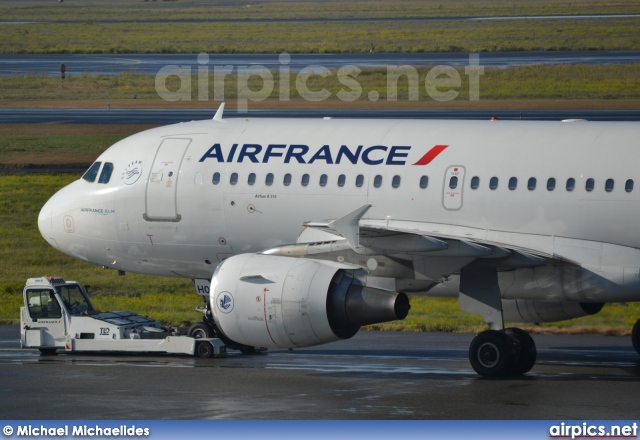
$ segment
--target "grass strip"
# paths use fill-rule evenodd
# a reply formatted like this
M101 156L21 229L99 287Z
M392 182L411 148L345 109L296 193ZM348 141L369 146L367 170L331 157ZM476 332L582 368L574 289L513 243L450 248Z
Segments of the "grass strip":
M479 80L479 99L634 99L640 97L640 64L608 64L598 65L576 64L514 66L506 68L486 68ZM223 77L210 68L207 84L209 101L213 101L217 88L223 95L225 100L234 100L240 97L248 97L254 100L278 99L284 91L292 99L308 99L315 93L324 89L330 93L329 99L339 103L339 95L346 101L369 101L369 92L376 92L379 101L393 100L406 101L410 98L420 101L433 101L434 97L427 88L427 76L432 70L431 65L415 69L415 85L410 85L407 75L400 75L396 81L386 68L363 69L360 73L355 69L348 70L348 76L339 77L336 71L324 78L318 75L308 76L305 81L306 87L299 89L295 81L303 75L291 74L288 80L288 87L281 89L283 83L277 71L261 77L257 75L242 79L234 75ZM109 76L96 76L68 74L63 88L60 79L33 72L27 75L0 78L0 95L3 105L12 100L55 100L60 101L83 100L146 100L161 99L156 89L156 77L132 73ZM173 75L166 78L165 85L170 93L175 93L186 86L187 93L181 100L198 102L200 82L197 75L183 78ZM452 90L457 94L454 100L469 100L470 78L462 68L456 68L455 72L459 78L459 85L448 87L437 87L438 91ZM397 93L391 95L388 83L397 89ZM266 82L271 76L274 80L271 88ZM183 79L190 82L190 93L187 85L182 84Z
M565 50L640 50L640 18L608 18L587 20L560 19L464 21L408 22L359 22L345 23L328 21L298 23L294 22L244 23L147 23L137 26L126 23L84 23L16 24L0 26L0 52L10 54L42 53L46 54L81 53L97 54L106 53L280 53L285 51L291 53L438 52L552 51Z
M120 20L125 21L164 20L215 20L314 19L325 20L351 18L385 18L475 17L557 15L608 14L640 14L640 1L614 0L603 2L599 0L573 0L569 2L559 2L555 0L536 0L524 2L509 0L398 0L391 2L384 0L311 1L285 1L223 2L219 3L182 0L167 2L142 2L138 0L80 1L67 0L62 4L53 3L49 0L34 1L13 1L0 3L0 14L5 21L73 21Z

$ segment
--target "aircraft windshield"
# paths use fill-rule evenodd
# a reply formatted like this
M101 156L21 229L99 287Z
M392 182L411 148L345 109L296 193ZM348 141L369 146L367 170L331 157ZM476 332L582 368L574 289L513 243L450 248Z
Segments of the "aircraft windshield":
M95 162L85 173L82 178L83 179L89 182L95 182L95 180L98 174L101 164L101 162Z
M78 315L85 312L94 310L83 294L80 288L77 284L70 284L68 285L56 286L55 288L58 294L59 293L68 312L72 315Z

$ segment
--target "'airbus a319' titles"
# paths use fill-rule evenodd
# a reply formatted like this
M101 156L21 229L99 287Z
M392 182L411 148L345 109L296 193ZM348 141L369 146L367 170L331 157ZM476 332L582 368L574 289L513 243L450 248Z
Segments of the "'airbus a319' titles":
M470 365L481 375L491 377L524 374L536 364L536 346L530 334L516 327L505 328L505 322L544 323L597 314L605 303L640 301L640 238L634 220L640 217L640 192L636 190L639 124L632 122L583 122L301 119L222 119L222 107L212 120L184 123L147 130L122 140L103 152L83 177L57 192L42 208L38 221L41 234L55 248L82 261L122 271L193 279L198 293L204 297L203 322L195 325L194 333L222 338L230 347L252 352L256 347L290 348L311 346L352 337L362 326L405 318L409 311L409 295L456 296L461 309L484 317L489 329L474 337L469 352ZM631 334L634 347L640 354L640 325L637 321Z

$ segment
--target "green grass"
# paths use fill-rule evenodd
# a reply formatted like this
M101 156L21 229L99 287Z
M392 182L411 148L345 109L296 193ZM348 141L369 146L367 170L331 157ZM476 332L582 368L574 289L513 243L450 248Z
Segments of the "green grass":
M640 0L603 2L598 0L582 0L567 2L552 0L519 1L515 0L400 0L389 2L384 0L260 2L219 5L187 1L163 2L142 2L134 0L92 1L68 0L61 4L45 0L24 2L12 1L0 3L0 16L4 20L27 23L0 26L0 53L207 53L268 53L401 52L428 52L540 50L631 50L640 48L640 18L570 19L571 15L594 14L640 14ZM542 15L568 15L566 19L539 20L437 21L397 21L406 18L457 17L535 16ZM343 22L331 21L340 18L382 18L389 21L365 21ZM206 20L240 20L233 22L206 22ZM200 22L178 22L174 20L200 20ZM277 20L269 22L247 21L264 19ZM149 21L138 25L130 23L138 20ZM278 22L277 18L295 21Z
M0 165L12 168L22 168L34 165L58 164L86 166L93 162L98 155L120 139L151 127L147 125L127 124L123 125L63 124L0 124Z
M507 68L485 68L485 73L480 78L480 99L588 99L611 98L619 99L640 97L640 64L605 65L551 65L515 66ZM67 100L84 99L161 99L155 89L155 77L126 73L113 76L70 75L62 88L59 79L35 74L0 78L0 95L4 100L33 99ZM378 91L381 100L387 100L387 69L365 69L355 78L362 88L359 100L366 100L370 91ZM326 77L312 76L307 80L308 89L316 91L324 88L331 93L331 99L335 99L341 89L350 90L338 80L337 71ZM73 141L67 138L52 139L51 144L66 144L73 148L96 149L103 148L105 144L97 145L89 138ZM225 100L237 99L238 95L237 76L228 76L224 80ZM425 78L431 67L422 67L418 69L419 79L419 101L432 99L425 88ZM468 99L469 78L461 68L457 69L462 85L453 89L459 93L456 99ZM398 83L398 97L400 101L408 99L408 83L406 77L402 77ZM292 75L289 82L289 96L293 99L307 96L296 91L296 75ZM209 96L212 101L216 84L222 84L222 79L214 77L214 72L209 72ZM274 85L270 98L277 99L280 94L280 79L277 71L273 73ZM197 101L199 84L197 76L191 78L191 100ZM259 91L263 85L260 77L254 76L249 79L250 90ZM174 91L179 89L180 83L176 76L167 78L167 88ZM15 144L5 148L20 149L27 136L16 138ZM33 151L27 140L23 148ZM0 147L0 159L5 152ZM116 138L105 139L107 144Z
M348 24L337 22L285 23L175 23L171 24L149 23L136 27L126 23L106 24L72 23L60 24L23 24L0 27L0 53L26 53L200 53L300 53L417 52L460 52L558 50L640 50L640 18L620 18L616 19L582 20L578 19L488 21L402 22L354 22Z
M560 2L553 0L520 1L516 0L395 0L391 2L386 0L308 1L260 1L217 4L213 2L197 2L186 0L163 2L144 3L139 0L84 1L78 0L67 0L62 4L43 0L24 2L11 1L0 4L0 16L7 21L54 21L139 20L201 20L224 19L246 20L267 19L321 19L344 18L394 18L417 17L469 17L598 14L635 14L640 12L639 1L616 0L604 2L597 0L573 0L569 2Z

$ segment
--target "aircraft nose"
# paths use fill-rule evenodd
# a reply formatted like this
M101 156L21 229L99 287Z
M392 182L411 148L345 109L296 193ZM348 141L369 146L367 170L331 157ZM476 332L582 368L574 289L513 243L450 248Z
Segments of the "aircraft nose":
M41 234L44 239L52 246L57 248L57 245L53 236L52 217L52 210L53 210L55 195L47 201L40 211L38 218L38 227Z

